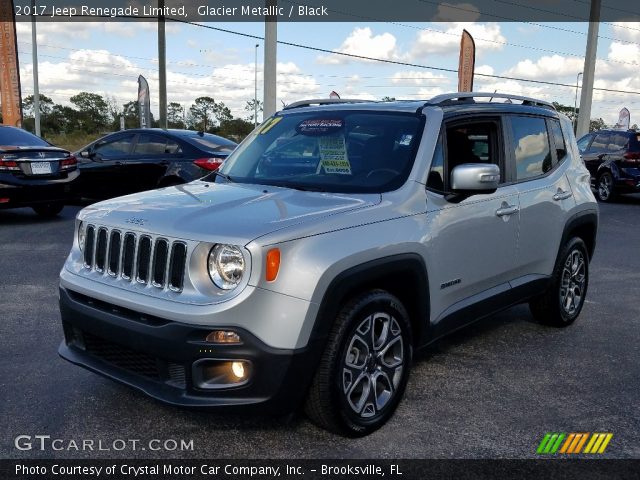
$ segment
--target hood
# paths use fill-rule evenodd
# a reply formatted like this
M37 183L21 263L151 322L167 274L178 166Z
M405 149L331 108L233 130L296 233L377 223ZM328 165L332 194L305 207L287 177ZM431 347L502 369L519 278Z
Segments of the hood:
M307 192L272 186L195 181L191 183L125 196L95 204L84 209L78 218L96 224L157 234L184 239L244 245L261 236L302 223L321 221L326 217L378 204L381 198L380 194L346 194Z

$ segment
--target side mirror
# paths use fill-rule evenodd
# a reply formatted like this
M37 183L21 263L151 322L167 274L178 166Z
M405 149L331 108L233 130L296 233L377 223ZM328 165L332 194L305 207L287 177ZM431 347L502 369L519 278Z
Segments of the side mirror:
M500 168L494 164L486 164L471 163L459 165L453 169L451 177L451 187L454 192L461 193L492 193L497 189L500 182Z
M86 150L80 152L80 156L84 158L90 158L90 152Z

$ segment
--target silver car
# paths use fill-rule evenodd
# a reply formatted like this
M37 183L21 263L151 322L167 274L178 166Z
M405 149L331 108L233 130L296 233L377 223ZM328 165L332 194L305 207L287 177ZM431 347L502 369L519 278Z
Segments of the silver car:
M401 399L409 376L413 352L454 330L513 305L527 301L535 319L558 328L572 324L584 305L598 222L598 209L590 187L589 173L581 161L570 121L546 102L512 95L455 93L425 101L375 102L320 100L294 103L265 121L231 155L217 173L191 183L113 199L87 207L78 214L74 244L60 275L60 306L65 337L58 351L63 358L172 404L199 407L253 407L259 411L279 413L303 407L312 421L332 431L353 436L368 434L388 421Z

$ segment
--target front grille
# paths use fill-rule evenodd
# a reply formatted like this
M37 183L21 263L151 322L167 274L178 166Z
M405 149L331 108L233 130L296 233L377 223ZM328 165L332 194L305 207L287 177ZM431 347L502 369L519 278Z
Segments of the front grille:
M121 232L115 229L110 230L106 227L87 225L84 252L84 263L86 268L114 277L143 284L149 284L160 289L166 288L172 291L182 292L187 254L187 247L184 242L176 241L170 241L164 238L153 239L150 235L139 235L133 232Z

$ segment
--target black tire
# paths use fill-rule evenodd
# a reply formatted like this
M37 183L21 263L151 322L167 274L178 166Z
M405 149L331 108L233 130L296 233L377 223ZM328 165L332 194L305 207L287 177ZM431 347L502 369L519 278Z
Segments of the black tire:
M60 202L52 202L54 203L49 203L38 205L32 207L36 214L44 218L51 218L56 216L64 209L64 204Z
M412 354L412 337L411 326L406 309L396 297L383 290L373 290L357 296L343 305L336 319L306 401L305 412L315 424L332 432L353 437L364 436L378 429L391 417L403 395L408 380Z
M567 242L560 253L555 265L550 286L545 293L531 300L529 304L533 316L541 323L556 327L565 327L573 323L579 315L584 303L587 293L589 277L589 258L586 246L582 239L575 237Z
M607 171L603 172L597 177L595 189L596 196L600 202L611 202L614 198L615 194L614 187L614 181L613 177L611 173Z

